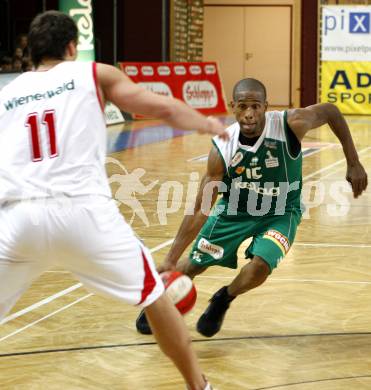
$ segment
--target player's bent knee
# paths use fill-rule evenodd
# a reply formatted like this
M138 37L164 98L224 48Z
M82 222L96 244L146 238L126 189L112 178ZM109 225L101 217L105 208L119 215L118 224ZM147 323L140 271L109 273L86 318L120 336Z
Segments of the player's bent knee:
M252 267L253 265L254 274L258 277L262 278L264 277L268 277L271 272L271 269L269 265L264 259L259 256L254 256L251 262Z

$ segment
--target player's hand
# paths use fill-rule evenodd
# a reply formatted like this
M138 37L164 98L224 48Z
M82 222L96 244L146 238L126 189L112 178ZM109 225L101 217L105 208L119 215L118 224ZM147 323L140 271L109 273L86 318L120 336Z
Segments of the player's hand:
M157 267L158 274L159 273L161 273L169 271L175 271L176 267L176 263L169 261L165 260L161 265Z
M198 130L199 133L206 134L217 135L222 139L226 141L230 140L229 139L229 134L226 132L225 127L219 120L213 117L210 116L206 118L208 125L206 128Z
M357 163L353 165L348 165L347 170L346 176L346 180L351 184L352 189L354 198L358 198L362 193L362 192L366 190L368 183L368 179L367 174L364 168L360 162Z

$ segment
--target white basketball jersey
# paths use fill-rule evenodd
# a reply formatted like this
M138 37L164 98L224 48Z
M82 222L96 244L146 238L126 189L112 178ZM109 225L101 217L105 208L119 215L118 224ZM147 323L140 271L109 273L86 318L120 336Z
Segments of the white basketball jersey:
M67 61L59 64L47 71L28 72L21 75L0 91L0 203L7 201L63 195L72 197L91 194L111 197L105 169L106 145L106 126L97 91L95 63Z

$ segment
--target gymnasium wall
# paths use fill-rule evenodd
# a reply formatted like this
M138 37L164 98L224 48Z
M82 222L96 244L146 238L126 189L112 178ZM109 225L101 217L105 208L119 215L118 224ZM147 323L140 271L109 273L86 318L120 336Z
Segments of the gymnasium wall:
M114 60L121 61L160 61L168 59L168 50L163 54L162 42L163 36L162 21L163 4L163 0L139 1L117 1L117 27L116 31L117 45L117 51L115 56L114 49L113 0L106 1L98 0L93 0L94 20L94 25L96 40L97 60L109 63L114 63ZM169 22L165 20L165 34L168 33Z
M171 17L171 5L174 0L155 0L117 1L117 51L115 55L113 44L114 39L113 22L113 0L93 0L94 24L96 40L96 58L100 61L111 63L115 60L124 61L162 61L176 58L170 55L174 39L170 33ZM315 50L317 46L316 30L313 30L317 21L316 20L318 0L203 0L204 5L288 5L292 7L293 13L292 49L291 92L291 102L296 106L314 103L317 95L317 59ZM58 0L31 0L24 3L19 10L15 6L18 0L0 0L8 5L10 9L9 20L9 27L13 36L24 30L35 13L40 12L43 3L47 9L57 8ZM325 3L360 4L371 3L371 1L352 1L330 0ZM189 2L185 0L176 0L192 5L197 1L202 4L202 0L196 0ZM189 47L195 47L193 43L186 37ZM166 18L164 23L164 3L167 8L165 14ZM189 31L189 35L195 35L195 31ZM196 55L199 56L199 49L197 49ZM9 40L6 36L3 41ZM307 11L312 9L312 13Z
M261 6L266 5L288 5L292 6L293 12L293 22L292 41L291 45L292 51L292 73L291 78L292 82L291 89L291 100L294 106L299 106L301 95L300 87L302 83L301 76L301 38L300 40L301 32L301 0L204 0L204 5L223 5L227 6L236 5L257 5ZM312 95L316 96L316 92Z

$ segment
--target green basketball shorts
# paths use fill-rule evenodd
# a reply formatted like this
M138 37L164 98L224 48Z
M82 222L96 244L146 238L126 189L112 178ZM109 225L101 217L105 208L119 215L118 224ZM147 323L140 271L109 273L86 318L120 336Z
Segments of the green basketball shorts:
M201 230L194 244L189 256L190 261L194 264L203 267L215 265L232 268L237 268L237 251L243 241L250 237L254 238L245 252L246 258L253 258L254 255L259 256L269 265L271 272L285 256L289 250L295 238L297 227L301 220L301 212L295 208L282 215L268 215L261 217L250 216L246 213L239 213L236 215L228 215L223 212L218 215L210 215Z

